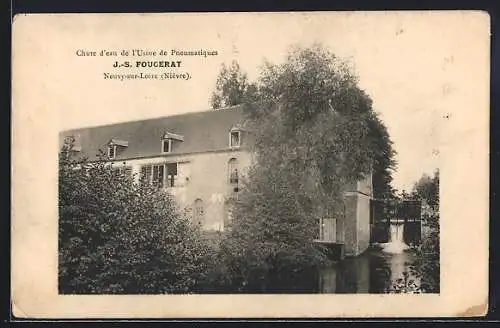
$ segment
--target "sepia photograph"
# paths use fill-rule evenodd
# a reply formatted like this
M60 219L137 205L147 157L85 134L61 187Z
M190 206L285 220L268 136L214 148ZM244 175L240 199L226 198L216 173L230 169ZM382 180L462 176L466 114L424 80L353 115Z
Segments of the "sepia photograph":
M443 212L443 206L460 206L460 200L439 181L442 174L449 182L459 177L458 164L472 165L458 159L456 148L477 165L487 165L487 139L482 128L488 123L489 19L478 12L426 12L278 13L33 15L15 16L13 57L15 70L14 104L26 109L20 118L34 129L19 136L18 150L30 144L46 157L36 159L39 170L33 174L52 186L38 191L34 206L50 208L24 217L46 216L32 245L43 237L41 254L47 254L47 291L58 298L125 296L133 308L131 296L200 297L193 304L211 303L206 297L230 296L259 297L283 297L284 303L306 301L308 308L322 302L313 297L351 295L353 302L332 298L336 304L359 302L360 316L383 315L372 303L388 298L389 302L404 303L396 294L434 297L425 311L423 298L407 300L407 312L416 315L437 314L444 297L462 295L446 313L476 306L487 297L487 201L478 204L476 234L459 243L450 222L463 232L465 222L457 217L465 210ZM454 288L443 289L447 278L457 287L456 266L463 267L464 248L476 258L475 294L465 287L459 294ZM461 181L468 189L487 187L487 170L480 169L473 182ZM15 279L33 282L35 272L23 269ZM17 258L27 258L29 246L23 245ZM475 104L477 115L471 120L468 105ZM22 193L29 182L19 180L18 191ZM338 306L339 316L355 313ZM27 87L29 73L37 88ZM477 199L484 199L484 189L477 189ZM49 313L48 306L30 313ZM27 293L25 285L18 284L20 293ZM476 57L475 71L468 66ZM473 93L463 91L474 84ZM466 46L474 40L477 47Z
M63 131L59 178L59 289L61 293L281 292L334 293L439 292L439 168L418 167L422 172L411 172L416 179L408 192L391 184L396 167L396 151L386 125L374 108L369 94L358 86L356 73L324 46L319 44L290 50L282 64L267 63L256 82L252 82L236 60L222 66L214 84L209 107L204 111ZM421 149L434 156L433 149Z

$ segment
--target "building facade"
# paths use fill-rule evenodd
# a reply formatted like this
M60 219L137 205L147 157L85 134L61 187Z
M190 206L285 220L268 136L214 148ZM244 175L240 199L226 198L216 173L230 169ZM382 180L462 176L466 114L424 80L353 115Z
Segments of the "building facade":
M181 210L186 210L195 222L205 230L218 231L224 230L231 218L227 200L238 193L241 180L252 163L252 154L248 148L250 133L247 129L241 105L224 109L193 113L65 131L60 133L60 145L68 137L73 137L75 141L74 150L80 155L88 157L90 161L97 159L97 155L101 150L109 161L124 166L141 181L156 185L169 191L175 198ZM330 242L343 244L346 255L356 256L367 248L370 238L370 200L372 193L371 176L351 185L345 196L345 214L343 218L331 218L320 223L319 230L320 239Z

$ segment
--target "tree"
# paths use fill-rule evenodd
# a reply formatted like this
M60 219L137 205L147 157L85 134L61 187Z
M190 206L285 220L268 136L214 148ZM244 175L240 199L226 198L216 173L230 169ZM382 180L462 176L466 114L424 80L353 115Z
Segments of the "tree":
M242 72L239 65L235 60L229 65L223 64L216 83L216 88L211 97L211 105L213 109L218 109L223 107L227 107L237 105L249 100L248 97L251 97L256 91L255 85L249 83L246 73Z
M373 110L371 100L367 94L358 87L357 79L346 64L320 45L309 48L292 48L284 64L265 63L257 84L257 102L246 102L244 107L254 139L252 144L256 162L243 185L233 209L233 224L227 237L223 242L222 250L226 252L228 261L227 267L238 286L258 286L265 289L270 280L297 272L304 268L325 263L326 259L313 243L319 229L316 219L323 217L342 217L343 205L343 192L349 183L358 180L372 171L374 165L385 165L376 172L386 172L393 163L393 154L387 132ZM383 181L391 181L388 174Z
M396 279L393 283L391 291L400 292L439 293L440 289L440 231L439 220L440 216L439 211L439 170L435 170L433 177L425 174L416 182L410 194L407 194L403 189L401 199L407 199L418 200L422 201L422 243L416 251L414 263L408 263L409 271L403 272L403 278ZM408 277L411 272L413 277Z
M395 190L391 187L392 179L392 174L397 164L395 157L396 153L393 148L393 144L386 127L382 121L375 115L368 121L368 122L375 145L373 172L372 180L374 193L374 198L379 198L392 199L396 197Z
M61 152L59 167L59 293L168 293L189 292L196 288L197 282L203 278L208 251L198 231L187 218L179 213L171 196L148 185L136 183L131 175L121 166L112 165L102 160L92 163L85 159L76 159L66 156L73 145L67 143Z
M414 198L424 200L426 205L427 205L434 209L439 205L439 171L437 169L432 177L426 174L425 174L415 183L412 191L412 195Z
M412 193L412 198L423 200L424 206L430 206L429 210L424 211L422 219L423 227L422 245L418 251L417 260L412 269L421 280L421 288L424 292L439 293L440 287L440 229L439 220L440 216L439 211L439 170L435 170L433 177L424 174L414 186Z
M351 71L348 65L319 44L303 49L296 47L292 47L288 54L286 63L282 65L275 65L268 62L264 62L259 80L255 83L251 83L236 61L232 62L231 66L222 65L211 100L212 108L217 109L223 107L244 104L247 110L247 114L253 119L267 120L278 104L283 107L283 112L294 111L288 118L299 122L306 121L317 113L321 113L330 108L344 115L349 114L348 121L355 119L354 114L362 115L360 119L364 121L368 128L367 132L371 141L370 149L372 157L372 179L375 198L395 198L394 190L391 186L392 180L392 174L397 164L395 160L396 153L386 127L372 108L372 101L368 95L357 86L357 78ZM294 131L294 124L290 122L290 130Z
M328 262L325 256L312 240L318 230L318 224L308 216L312 211L310 198L300 195L302 184L293 171L275 167L264 170L258 168L252 169L245 187L234 204L232 225L221 246L223 265L227 271L223 273L230 278L230 284L239 290L256 290L267 291L278 288L284 279L293 280L309 269ZM295 284L290 284L283 288L292 287L301 288Z

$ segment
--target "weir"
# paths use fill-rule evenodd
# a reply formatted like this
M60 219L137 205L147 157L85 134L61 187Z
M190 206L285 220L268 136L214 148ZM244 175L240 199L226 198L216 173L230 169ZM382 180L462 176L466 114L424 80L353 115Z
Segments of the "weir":
M404 233L405 225L404 221L398 220L391 220L389 232L390 233L389 238L389 242L387 243L381 244L384 252L396 254L401 253L408 249L408 245L404 241Z
M414 246L420 244L421 240L421 201L417 200L390 200L379 199L371 201L371 211L370 215L371 233L371 244L377 244L386 248L387 252L393 252L398 253L403 251L410 246Z

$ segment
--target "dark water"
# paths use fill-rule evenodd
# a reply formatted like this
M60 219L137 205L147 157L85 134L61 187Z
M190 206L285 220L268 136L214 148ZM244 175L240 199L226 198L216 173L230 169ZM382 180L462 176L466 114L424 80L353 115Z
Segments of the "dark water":
M408 250L398 254L385 253L380 247L373 246L357 257L349 258L324 268L307 270L294 274L286 272L266 281L258 282L252 286L247 285L244 289L234 287L214 288L208 292L206 289L203 293L245 293L256 294L265 293L269 294L278 293L333 293L342 294L365 293L385 293L390 292L390 288L397 279L403 278L403 271L409 271L408 266L414 262L415 258L414 251Z
M409 272L409 266L415 261L415 256L413 250L408 250L398 254L385 253L381 248L374 245L361 255L351 258L347 258L340 262L327 267L310 271L295 277L283 277L270 283L266 289L266 293L330 293L343 294L366 293L385 293L390 292L395 282L399 279L403 278L403 271Z
M414 252L410 249L399 254L391 254L383 252L379 247L372 247L358 257L345 259L339 263L327 268L320 269L317 276L318 287L316 293L383 293L388 292L394 282L398 279L403 278L403 271L409 271L408 266L414 262L415 258Z

